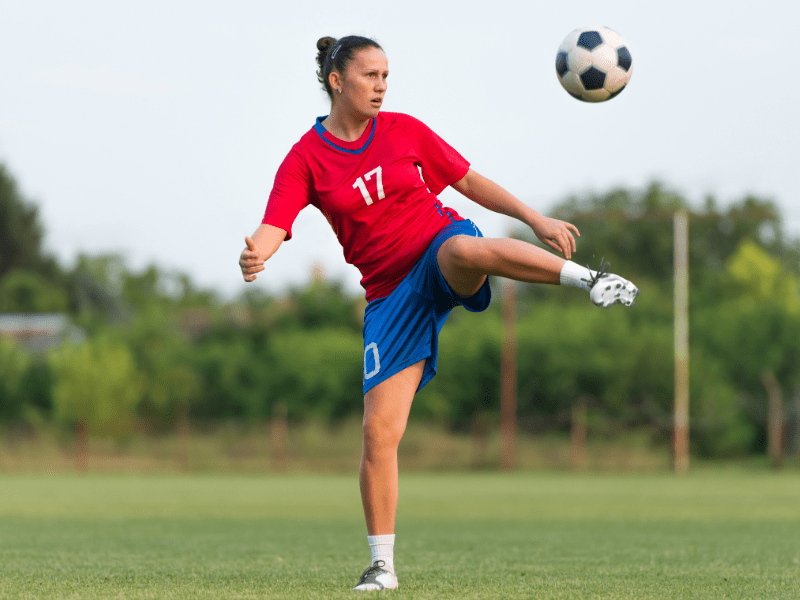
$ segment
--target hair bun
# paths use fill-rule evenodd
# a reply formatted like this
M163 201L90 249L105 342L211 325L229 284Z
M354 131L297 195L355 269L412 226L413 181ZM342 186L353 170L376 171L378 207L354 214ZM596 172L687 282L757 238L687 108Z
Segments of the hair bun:
M316 60L320 68L318 75L323 71L326 58L331 48L336 43L336 39L328 36L320 38L317 42L317 46L318 52Z
M337 40L329 36L320 38L317 42L316 47L320 53L325 53L335 44Z

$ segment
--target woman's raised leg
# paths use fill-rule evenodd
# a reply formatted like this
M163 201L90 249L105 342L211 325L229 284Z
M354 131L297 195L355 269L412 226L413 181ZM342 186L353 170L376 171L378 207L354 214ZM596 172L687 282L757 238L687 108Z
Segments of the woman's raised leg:
M462 296L469 297L478 291L488 275L500 276L519 281L534 283L565 284L587 290L593 303L605 307L618 303L631 307L639 293L638 288L629 281L617 275L607 272L608 264L603 265L601 272L596 272L566 260L546 250L520 240L502 238L498 239L456 235L443 242L437 256L438 265L447 282L456 293Z
M437 255L439 268L450 286L461 296L470 296L478 291L488 275L500 276L531 283L545 283L556 284L560 283L560 274L565 260L546 250L520 240L502 238L498 239L458 235L450 238L443 243Z

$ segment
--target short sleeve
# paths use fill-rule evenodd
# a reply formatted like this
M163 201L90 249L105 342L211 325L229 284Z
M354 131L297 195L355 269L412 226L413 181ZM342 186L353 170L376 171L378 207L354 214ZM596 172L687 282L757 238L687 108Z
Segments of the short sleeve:
M467 174L470 164L458 152L422 122L415 118L407 115L398 115L398 122L409 137L419 156L423 179L431 192L437 195L441 193L446 187L459 181Z
M262 223L272 225L287 231L286 241L292 238L291 227L299 212L312 201L313 189L310 172L297 144L296 144L286 157L277 171L273 187L268 200Z

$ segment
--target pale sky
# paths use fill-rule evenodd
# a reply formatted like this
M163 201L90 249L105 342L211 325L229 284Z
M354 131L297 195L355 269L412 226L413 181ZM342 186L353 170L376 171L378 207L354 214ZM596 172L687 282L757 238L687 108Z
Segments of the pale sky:
M274 292L305 281L314 262L358 292L359 273L344 262L339 244L321 213L309 206L294 224L294 240L284 244L255 283L244 284L236 262L244 240L259 225L276 170L291 147L330 106L316 79L316 40L321 36L368 35L383 45L390 62L389 90L382 110L408 113L421 119L469 160L474 168L544 213L568 194L622 187L641 188L657 177L698 205L710 193L724 206L750 193L776 201L790 235L800 237L800 77L797 64L800 3L793 0L640 2L619 0L555 2L406 0L397 3L336 0L279 2L188 0L0 0L0 158L16 177L24 194L39 204L49 250L70 266L78 253L122 253L135 270L151 263L189 273L195 282L231 297L252 284ZM560 41L574 28L595 24L608 25L627 40L635 65L631 82L620 97L594 106L573 100L558 84L553 63ZM440 199L477 223L486 236L502 236L510 224L447 189ZM574 260L591 257L591 240L583 237Z

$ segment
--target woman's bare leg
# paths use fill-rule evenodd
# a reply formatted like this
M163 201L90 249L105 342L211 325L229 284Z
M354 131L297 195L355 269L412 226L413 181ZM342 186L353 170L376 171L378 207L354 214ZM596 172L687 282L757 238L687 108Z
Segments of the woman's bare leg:
M425 364L423 360L392 376L369 390L364 397L365 409L364 413L362 453L359 477L362 500L368 533L372 536L394 533L395 519L398 497L398 473L397 450L405 429L412 402L422 377Z
M446 280L458 295L470 296L478 291L488 275L500 276L524 282L559 284L561 270L566 260L546 250L520 240L510 239L479 238L466 235L458 235L450 238L443 243L437 255L438 265Z

